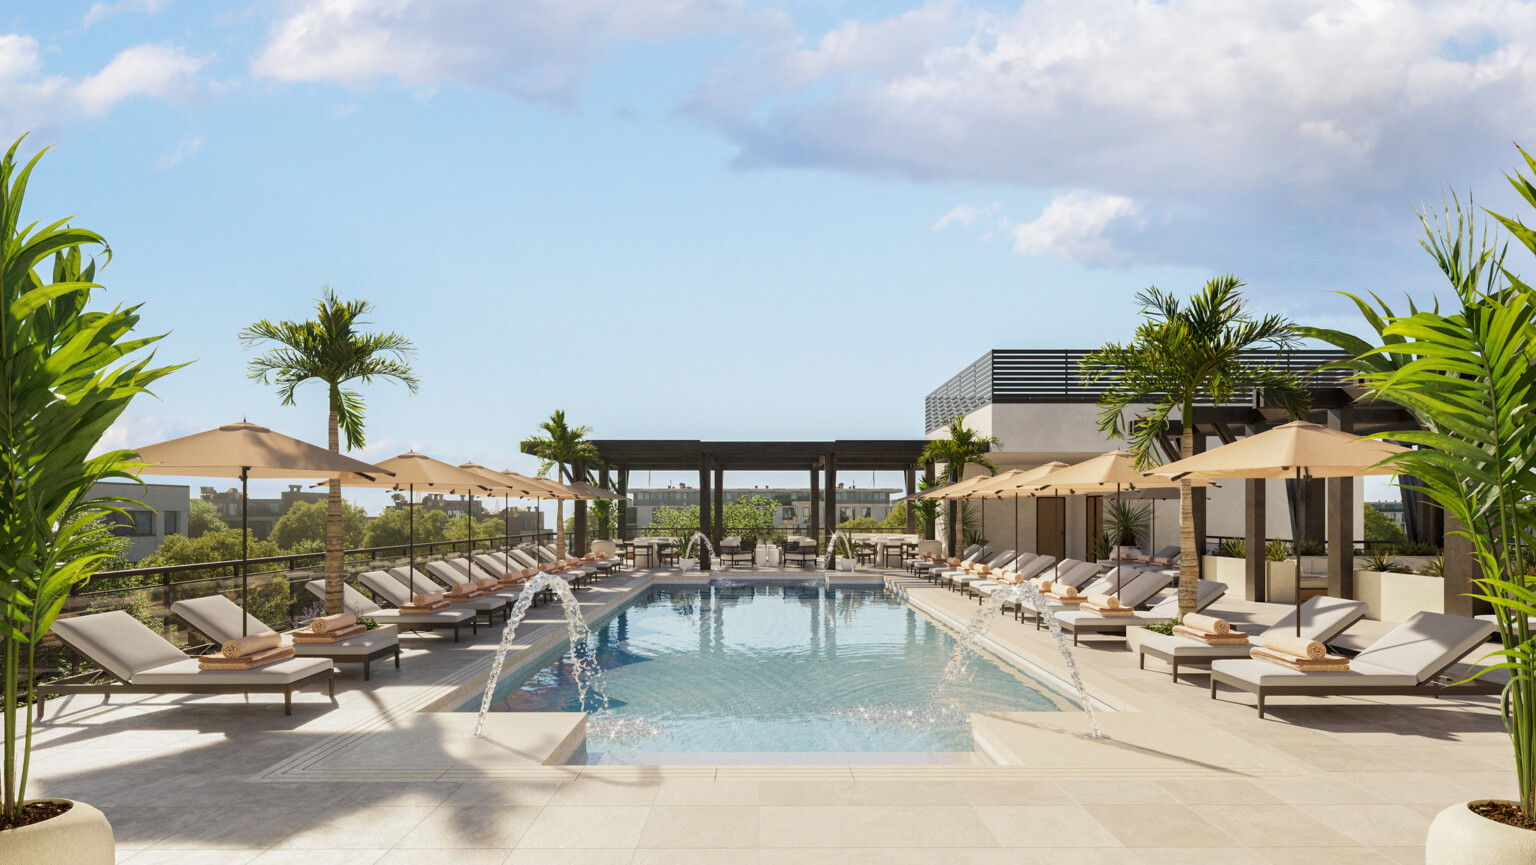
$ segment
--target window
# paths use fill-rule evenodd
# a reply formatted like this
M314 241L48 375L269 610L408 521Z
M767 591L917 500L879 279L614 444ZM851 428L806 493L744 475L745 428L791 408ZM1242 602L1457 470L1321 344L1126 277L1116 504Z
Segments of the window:
M180 513L176 511L166 511L162 512L163 524L163 530L165 534L178 534L181 532L180 523Z
M120 515L115 516L118 524L113 533L120 537L143 536L149 536L153 534L153 513L149 511L132 510L127 512L126 516Z
M866 506L863 510L863 517L872 517L872 509Z
M801 516L808 518L810 514L810 510L809 507L801 507Z

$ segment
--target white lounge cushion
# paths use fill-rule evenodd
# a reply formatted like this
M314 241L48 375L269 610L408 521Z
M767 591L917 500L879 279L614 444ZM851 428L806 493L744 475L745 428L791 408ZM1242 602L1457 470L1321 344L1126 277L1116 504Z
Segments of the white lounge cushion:
M469 582L469 577L458 569L446 562L436 561L427 564L428 573L442 583L448 586L464 584ZM402 569L391 569L391 574L397 576L396 572Z
M1490 623L1464 617L1421 611L1384 635L1358 654L1352 665L1364 663L1414 676L1421 683L1465 655L1494 632L1496 627Z
M120 679L131 682L133 676L147 670L186 660L186 655L178 648L158 635L127 613L119 611L57 619L51 630L72 647Z
M473 610L450 608L428 613L403 613L397 609L382 609L365 614L382 624L391 623L408 629L413 625L449 625L460 622L465 622L477 615Z
M199 669L197 659L185 658L181 661L136 673L129 681L135 685L180 686L197 684L236 685L253 683L268 684L287 684L330 669L330 663L324 658L292 658L250 670L213 671Z
M1339 672L1302 672L1265 661L1249 658L1226 660L1214 660L1211 665L1212 671L1267 689L1283 689L1287 687L1323 687L1331 685L1341 687L1411 687L1420 683L1415 676L1353 659L1350 663L1350 670Z
M1219 581L1199 580L1197 584L1196 612L1202 611L1223 596L1227 590L1226 584ZM1177 592L1152 607L1145 615L1150 618L1164 621L1178 618L1179 602Z
M307 643L297 643L293 645L297 656L310 658L321 657L340 657L365 656L377 650L399 644L398 635L392 632L371 631L330 644Z
M349 585L343 583L343 606L346 612L361 616L372 616L380 612L382 608ZM326 587L323 579L306 582L305 587L312 595L324 600L326 596Z
M171 611L189 623L193 628L216 643L222 643L242 636L242 617L244 621L246 634L253 634L273 630L270 626L242 611L240 606L223 595L212 595L206 597L176 601L171 605Z
M1142 636L1140 642L1143 651L1153 650L1170 655L1181 662L1212 660L1222 658L1248 658L1252 647L1260 642L1250 638L1250 643L1239 645L1211 645L1189 638L1176 635L1149 633Z

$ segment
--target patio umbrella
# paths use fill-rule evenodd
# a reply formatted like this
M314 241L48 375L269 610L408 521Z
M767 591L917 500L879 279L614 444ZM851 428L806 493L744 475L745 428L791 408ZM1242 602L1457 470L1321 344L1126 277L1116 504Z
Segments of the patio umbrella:
M511 542L509 501L510 497L529 498L537 498L540 491L536 490L534 484L521 482L528 480L510 473L497 472L486 467L471 462L459 465L460 468L485 478L493 494L499 490L504 496L504 530L507 537L507 545L504 549L504 568L510 572L510 548Z
M1397 474L1395 467L1381 464L1385 459L1410 449L1386 441L1364 438L1306 421L1294 421L1206 452L1153 469L1151 473L1177 481L1182 479L1241 478L1247 479L1292 478L1298 482L1303 478L1332 478ZM1297 637L1300 637L1301 617L1300 606L1301 558L1298 545L1295 579Z
M432 491L450 493L455 491L472 490L488 491L490 484L477 475L412 450L383 461L379 464L394 476L386 480L378 480L356 473L343 474L340 479L344 486L378 488L408 491L409 560L408 579L410 593L414 594L414 545L414 492L417 487L423 487Z
M334 478L349 474L372 479L392 475L391 471L275 432L265 427L242 421L199 433L139 448L139 459L149 465L137 470L138 474L202 477L239 477L241 481L242 560L240 570L242 612L247 609L248 569L248 478ZM246 634L247 618L242 615L242 635Z
M1117 496L1123 491L1162 488L1178 488L1178 482L1149 476L1135 468L1135 457L1127 451L1111 451L1053 473L1037 489L1070 495L1094 493L1107 493L1112 490ZM1116 568L1116 593L1120 590L1123 574ZM1121 562L1120 547L1117 542L1115 554L1116 566Z
M1067 467L1066 463L1054 461L1026 470L1012 470L990 478L991 483L985 483L977 486L968 495L1001 498L1013 498L1015 505L1015 551L1021 548L1021 542L1019 532L1019 501L1025 497L1035 497L1038 493L1032 487L1054 472ZM1055 561L1053 574L1059 576L1060 560Z
M564 485L546 478L526 476L509 470L503 470L497 473L508 478L513 485L519 486L537 494L526 496L535 500L539 531L542 531L542 518L541 501L546 500L575 500L575 494L566 489Z

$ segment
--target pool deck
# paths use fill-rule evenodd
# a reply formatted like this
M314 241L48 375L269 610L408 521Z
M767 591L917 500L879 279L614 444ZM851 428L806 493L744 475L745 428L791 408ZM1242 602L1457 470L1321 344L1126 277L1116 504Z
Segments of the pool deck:
M1469 798L1513 796L1510 746L1489 700L1275 698L1260 721L1248 696L1225 691L1213 702L1202 674L1174 685L1154 661L1143 672L1118 638L1086 638L1075 654L1093 696L1115 710L1098 713L1106 739L1088 741L1079 713L999 713L978 717L974 729L986 756L1010 765L554 765L579 731L579 716L554 715L541 726L509 714L493 719L489 743L469 742L458 729L474 716L428 713L462 701L483 683L501 628L455 644L439 638L407 639L402 669L379 668L367 684L354 669L342 668L334 706L320 691L295 695L293 716L283 717L280 697L76 697L58 702L37 729L32 795L63 795L96 804L113 822L121 862L150 863L480 863L630 863L1046 863L1153 865L1209 855L1227 865L1421 863L1427 823L1440 808ZM994 647L1059 676L1065 669L1048 634L1004 617L993 630ZM968 621L977 603L894 571L881 572L920 609L950 623ZM578 593L589 620L669 572L640 570ZM518 639L519 659L531 660L564 635L559 610L547 605L534 610ZM1266 623L1284 613L1280 606L1230 601L1217 608L1234 619ZM1388 626L1366 621L1355 629L1367 641Z

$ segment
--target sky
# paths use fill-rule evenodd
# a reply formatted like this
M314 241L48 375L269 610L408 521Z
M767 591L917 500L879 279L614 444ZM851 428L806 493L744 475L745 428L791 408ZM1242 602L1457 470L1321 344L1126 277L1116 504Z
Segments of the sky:
M314 385L290 408L245 374L252 352L235 335L255 320L306 317L322 285L375 303L374 326L412 339L420 394L382 382L368 386L368 460L416 449L441 459L533 471L516 444L556 407L606 438L809 439L921 437L923 396L990 348L1090 348L1131 334L1137 292L1151 285L1186 295L1217 274L1239 274L1254 308L1316 325L1361 329L1341 290L1429 299L1442 279L1418 244L1418 208L1435 207L1449 191L1503 214L1528 214L1503 177L1523 165L1515 144L1536 141L1536 7L1529 3L1028 0L1022 3L697 0L374 0L26 2L0 9L0 137L49 150L28 191L30 219L72 218L111 242L102 302L142 305L143 330L162 334L160 360L193 363L135 403L108 440L130 448L245 418L323 444L324 396ZM799 478L740 473L728 485L801 482Z

